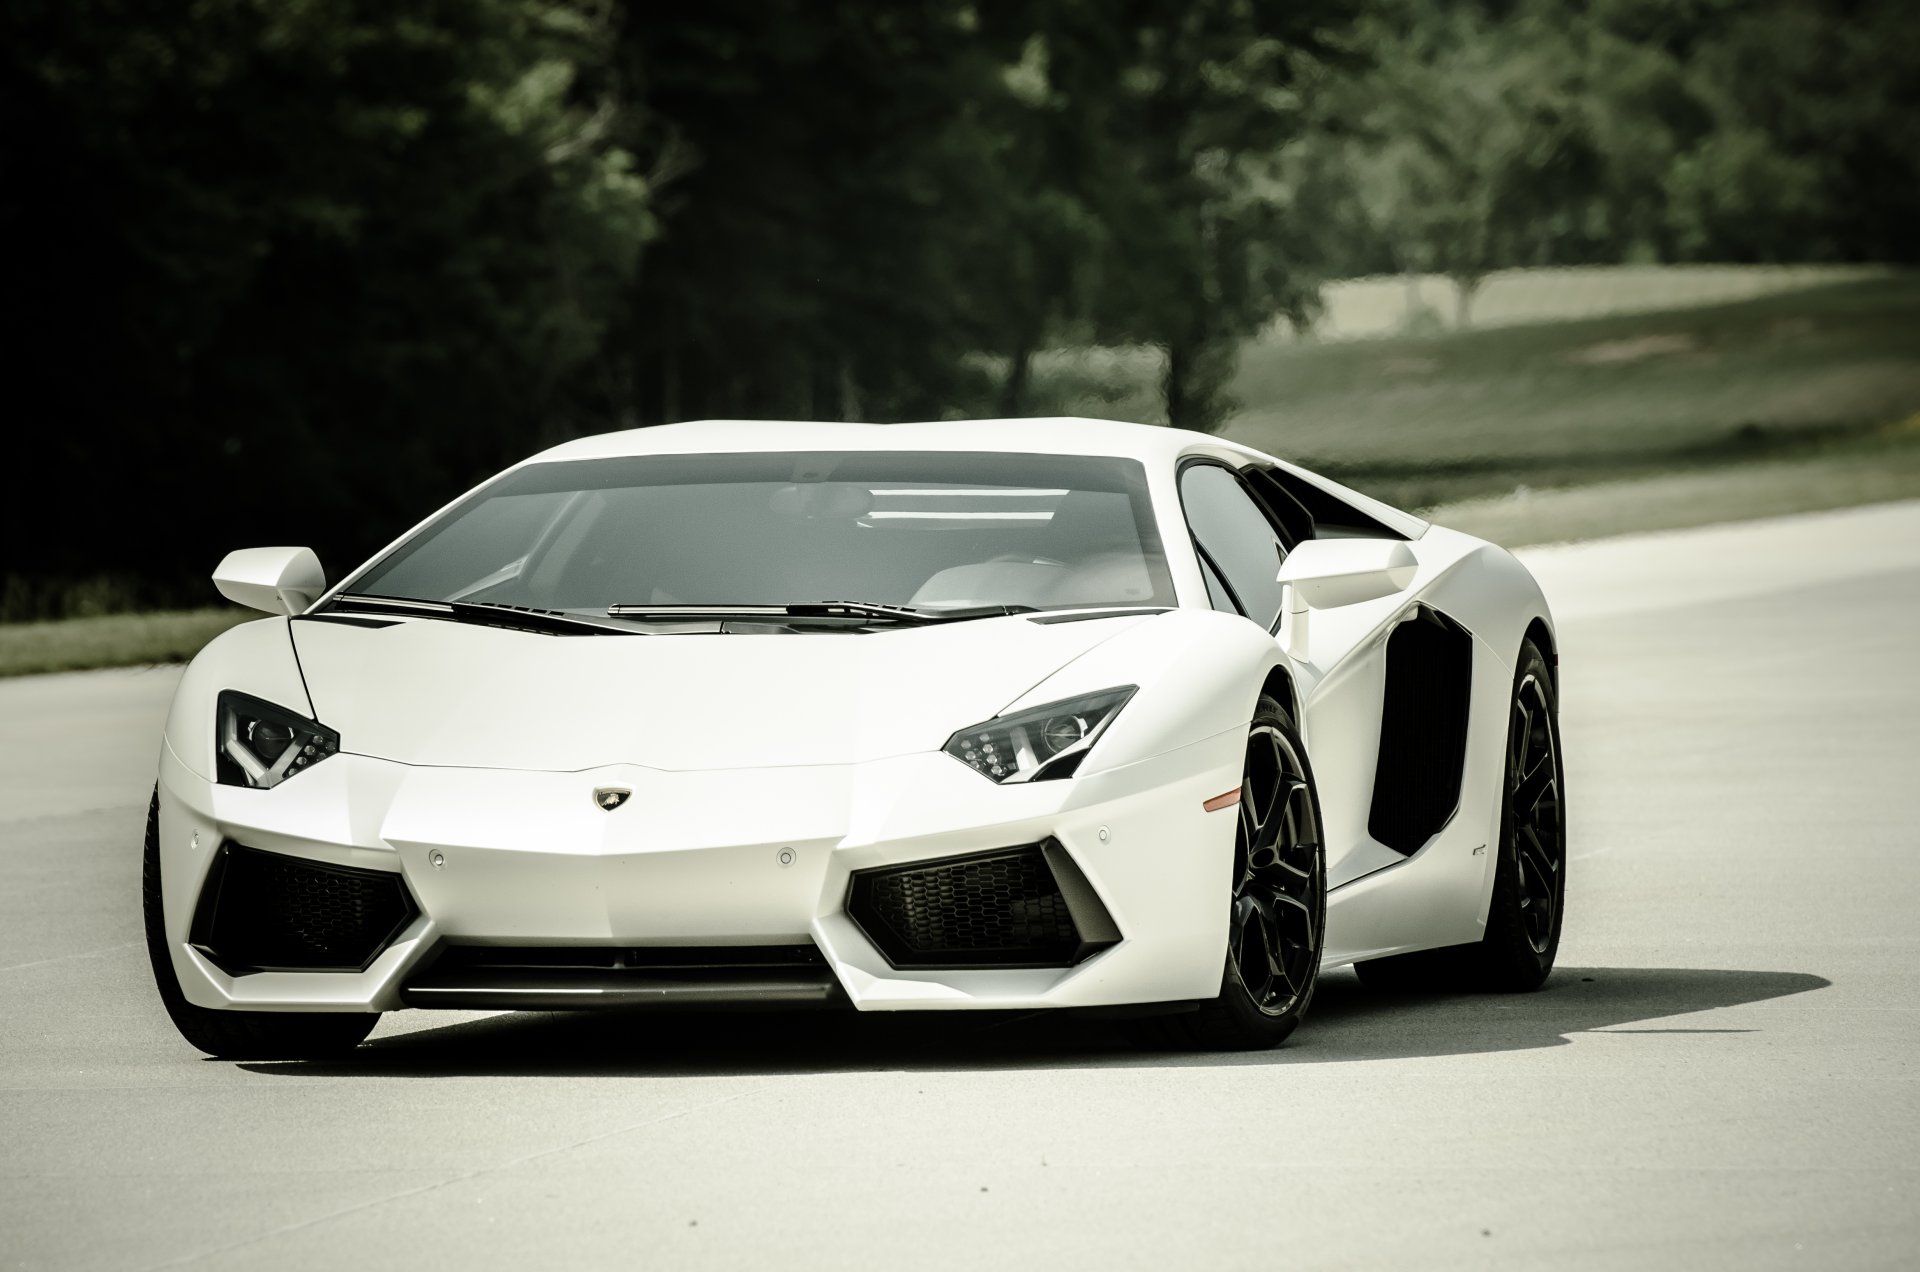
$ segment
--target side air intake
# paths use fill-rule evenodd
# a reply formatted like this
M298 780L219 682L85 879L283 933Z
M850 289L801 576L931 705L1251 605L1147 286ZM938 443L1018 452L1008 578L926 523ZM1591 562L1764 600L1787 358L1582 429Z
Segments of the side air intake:
M1400 853L1411 856L1449 821L1459 801L1466 750L1471 690L1472 638L1463 627L1439 612L1422 605L1416 616L1398 626L1387 641L1384 703L1369 832L1374 839Z

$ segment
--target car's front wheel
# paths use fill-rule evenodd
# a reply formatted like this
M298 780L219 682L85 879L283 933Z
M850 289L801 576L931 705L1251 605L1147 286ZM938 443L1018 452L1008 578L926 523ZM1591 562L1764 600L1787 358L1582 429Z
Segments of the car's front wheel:
M161 889L158 824L158 793L156 788L148 813L143 854L142 899L148 952L160 998L177 1030L191 1045L208 1054L223 1059L312 1059L341 1054L357 1046L371 1031L380 1013L319 1013L210 1010L188 1002L179 984L166 941Z
M1193 1011L1142 1022L1158 1030L1162 1040L1219 1049L1255 1049L1276 1046L1295 1030L1313 998L1322 951L1326 895L1319 801L1304 746L1278 702L1262 697L1250 725L1238 805L1227 952L1220 995Z

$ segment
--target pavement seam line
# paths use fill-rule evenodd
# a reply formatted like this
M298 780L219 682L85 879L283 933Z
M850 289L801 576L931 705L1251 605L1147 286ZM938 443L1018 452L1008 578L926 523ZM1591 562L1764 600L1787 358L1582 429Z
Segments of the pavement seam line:
M147 1266L150 1272L205 1260L323 1224L356 1213L439 1190L637 1131L657 1126L749 1097L769 1088L770 1084L762 1084L743 1092L519 1157L414 1188L376 1198L212 1248L182 1255Z

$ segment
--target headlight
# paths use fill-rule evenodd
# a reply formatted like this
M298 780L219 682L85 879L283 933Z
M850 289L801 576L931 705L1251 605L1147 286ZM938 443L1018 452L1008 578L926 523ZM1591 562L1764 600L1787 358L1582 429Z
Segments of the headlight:
M261 699L230 690L218 695L216 774L221 784L268 789L339 751L340 735L330 728Z
M942 749L994 782L1002 783L1065 778L1073 773L1103 731L1136 690L1136 686L1125 686L1005 715L954 733Z

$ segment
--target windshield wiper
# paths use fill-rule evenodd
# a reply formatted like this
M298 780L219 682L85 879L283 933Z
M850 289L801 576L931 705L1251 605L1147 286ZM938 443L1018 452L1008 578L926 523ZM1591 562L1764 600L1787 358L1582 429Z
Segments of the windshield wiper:
M767 619L785 622L814 619L879 621L911 625L922 625L1033 612L1035 607L1015 604L942 609L924 609L865 602L837 601L763 605L667 604L618 604L608 607L608 616L631 619L675 621L680 620Z
M463 622L563 635L585 634L608 635L632 635L639 634L630 628L560 611L482 602L450 602L453 616Z
M631 635L639 633L627 627L560 611L482 602L442 602L359 594L341 594L331 599L328 608L339 607L359 612L374 612L444 618L466 623L556 635Z

